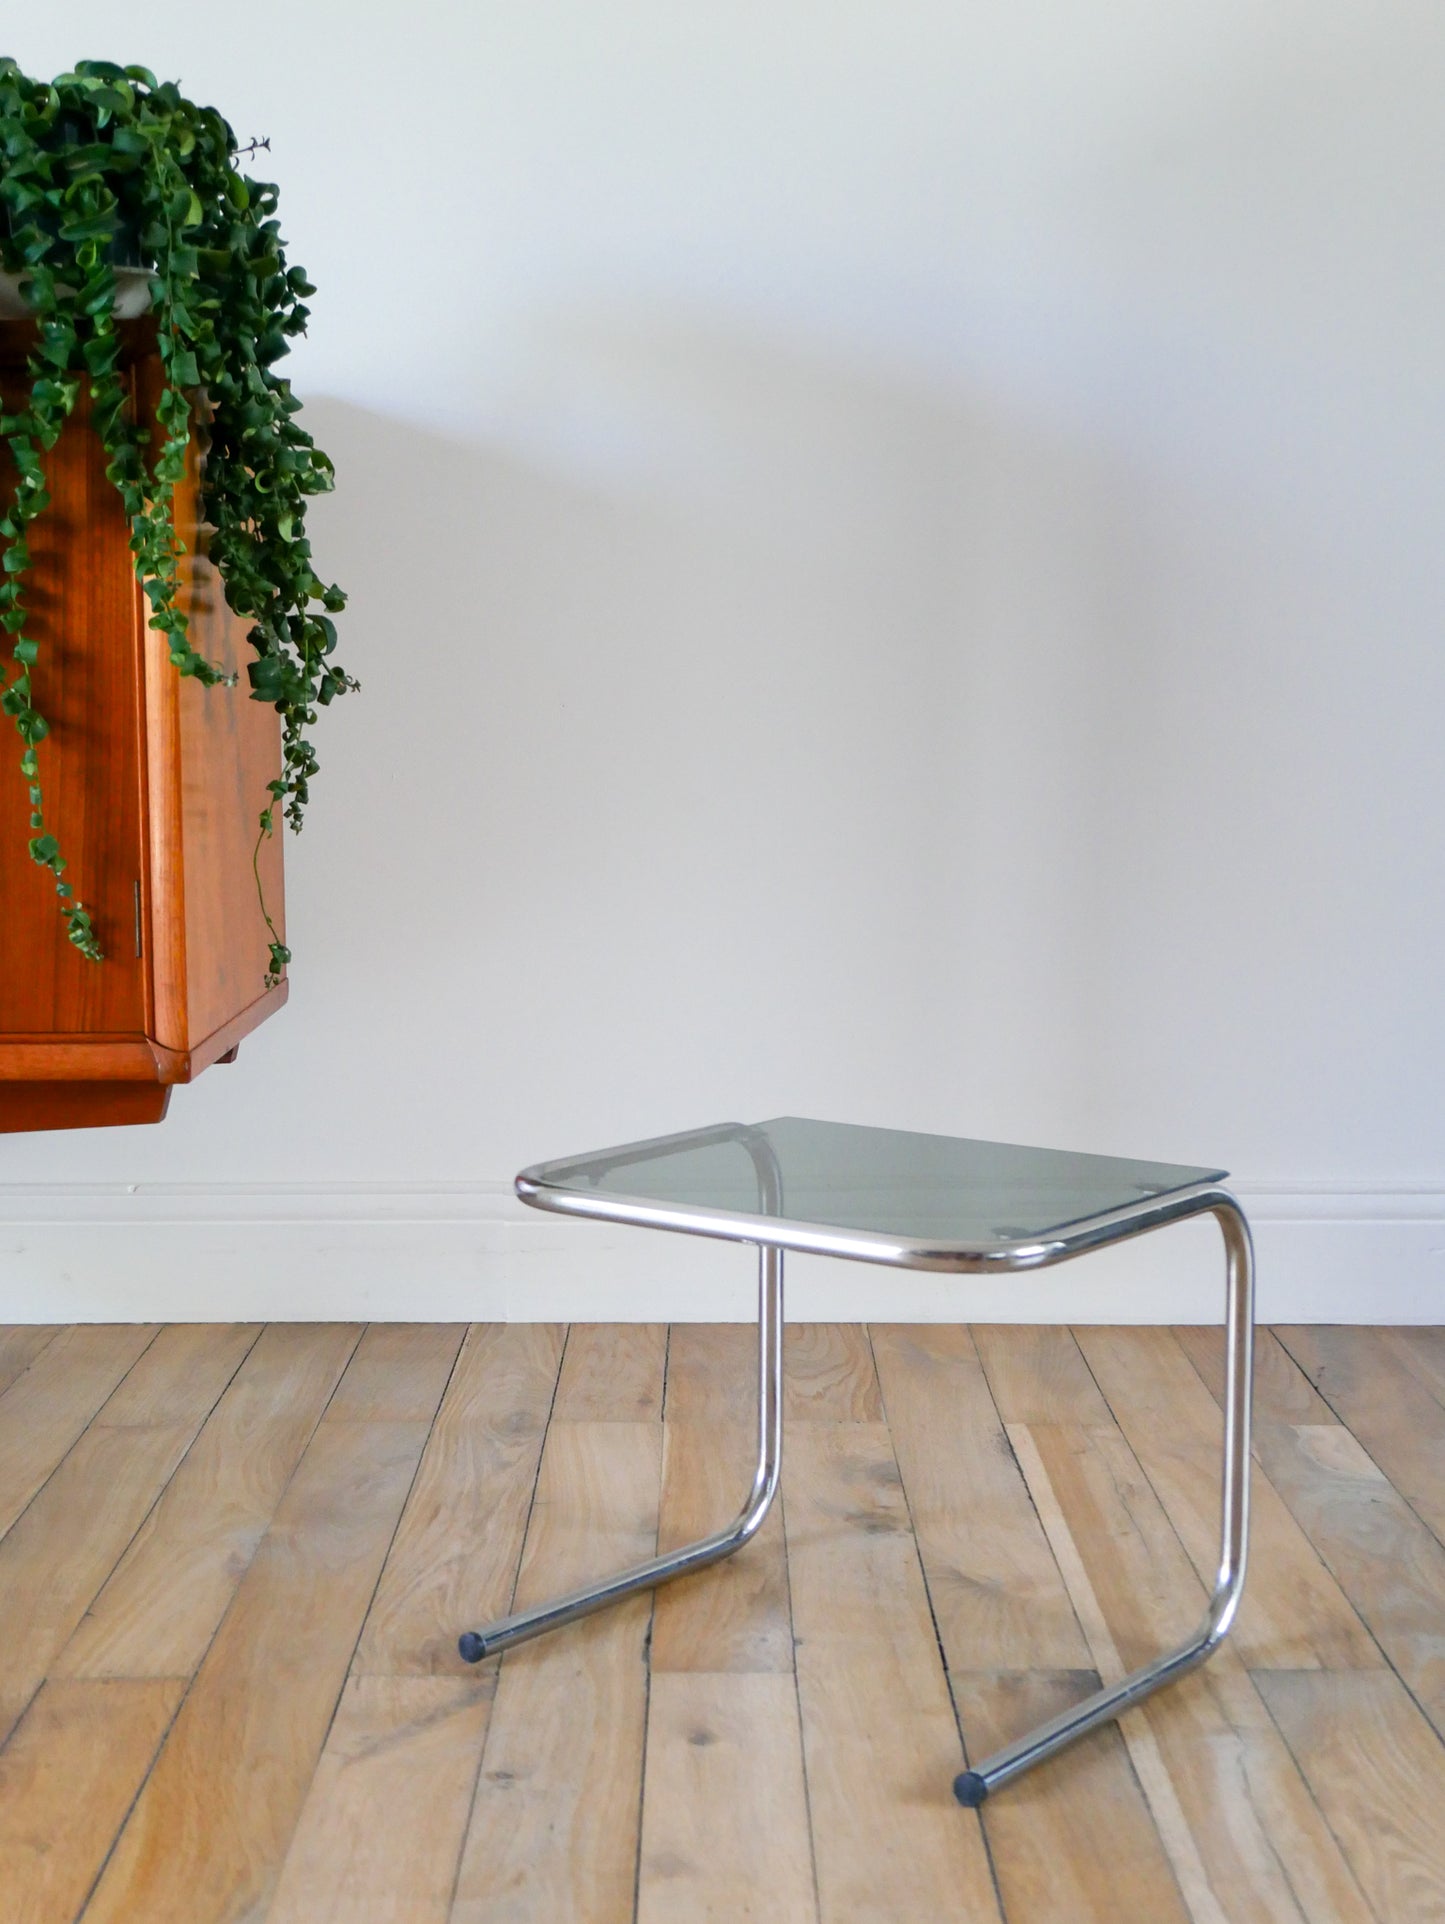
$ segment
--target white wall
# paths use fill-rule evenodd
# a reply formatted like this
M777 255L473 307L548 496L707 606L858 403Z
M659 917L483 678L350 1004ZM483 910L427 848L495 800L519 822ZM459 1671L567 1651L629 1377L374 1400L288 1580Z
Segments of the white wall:
M159 0L125 22L98 0L63 0L8 23L8 48L34 73L89 55L145 60L271 143L289 243L321 288L293 373L340 483L314 517L321 560L352 592L343 652L365 691L326 716L311 825L290 848L291 1006L174 1104L161 1129L0 1139L0 1315L745 1312L741 1256L521 1217L505 1185L523 1161L717 1118L796 1112L1230 1165L1261 1223L1266 1314L1445 1320L1445 1034L1440 1015L1445 813L1441 544L1445 13L1427 0L1191 0L1169 9L1111 0L580 4L255 2L232 15ZM1180 1246L1126 1275L1098 1265L967 1302L979 1314L1167 1317L1213 1310L1212 1257ZM805 1312L950 1314L958 1295L860 1268L804 1277Z

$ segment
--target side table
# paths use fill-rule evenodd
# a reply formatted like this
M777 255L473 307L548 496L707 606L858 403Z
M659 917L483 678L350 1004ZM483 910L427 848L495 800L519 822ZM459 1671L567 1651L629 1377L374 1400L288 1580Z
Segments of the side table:
M516 1177L517 1192L530 1205L550 1211L755 1245L760 1253L758 1339L758 1460L751 1491L736 1520L709 1536L546 1604L527 1609L460 1637L460 1655L473 1663L644 1589L701 1568L739 1550L761 1526L779 1486L782 1460L783 1257L787 1249L924 1271L981 1275L1049 1266L1197 1215L1214 1215L1222 1233L1226 1258L1226 1382L1223 1441L1220 1562L1203 1624L1185 1643L1025 1735L956 1778L958 1801L970 1807L1070 1742L1205 1661L1226 1636L1238 1610L1246 1571L1253 1342L1253 1257L1247 1220L1217 1171L785 1117L759 1124L725 1123L531 1167Z

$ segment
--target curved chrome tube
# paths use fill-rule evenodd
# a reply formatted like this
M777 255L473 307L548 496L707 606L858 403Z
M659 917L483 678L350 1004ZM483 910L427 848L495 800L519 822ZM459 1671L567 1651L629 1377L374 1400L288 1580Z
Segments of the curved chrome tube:
M733 1524L704 1538L543 1605L520 1611L459 1638L460 1655L473 1663L602 1608L633 1593L674 1579L732 1555L754 1536L768 1514L779 1485L782 1462L782 1409L783 1253L767 1245L760 1249L759 1289L758 1408L758 1459L750 1494Z
M936 1265L926 1252L909 1251L915 1266L988 1267L1028 1268L1056 1263L1195 1214L1212 1213L1220 1226L1227 1256L1226 1365L1220 1563L1204 1623L1187 1642L1007 1746L955 1780L955 1793L964 1805L976 1806L995 1790L1100 1724L1117 1716L1206 1660L1229 1633L1241 1600L1247 1561L1254 1308L1252 1243L1246 1219L1230 1192L1210 1184L1100 1216L1059 1240L976 1254L941 1251ZM750 1494L733 1524L713 1534L546 1604L517 1612L460 1638L461 1657L473 1663L633 1594L720 1561L746 1544L763 1524L779 1485L782 1457L783 1249L775 1243L759 1244L758 1459ZM697 1133L699 1141L742 1141L753 1157L759 1178L759 1231L782 1218L781 1179L766 1137L735 1124ZM655 1145L637 1144L615 1153L619 1162L646 1158ZM714 1234L709 1225L672 1221L667 1226ZM875 1256L834 1246L829 1253Z
M1227 1256L1226 1361L1220 1564L1204 1623L1190 1639L1171 1652L1092 1696L959 1775L954 1786L959 1802L974 1808L1000 1787L1100 1724L1116 1716L1207 1660L1229 1632L1241 1601L1247 1564L1254 1310L1252 1244L1247 1222L1234 1197L1216 1187L1200 1195L1194 1213L1212 1213L1220 1225Z

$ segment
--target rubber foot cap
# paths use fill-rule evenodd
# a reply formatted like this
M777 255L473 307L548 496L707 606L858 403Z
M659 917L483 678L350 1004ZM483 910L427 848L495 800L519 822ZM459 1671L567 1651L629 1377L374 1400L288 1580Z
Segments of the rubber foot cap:
M459 1653L463 1660L469 1663L479 1662L486 1654L485 1642L481 1635L473 1630L460 1635L458 1646Z
M988 1797L988 1786L983 1777L970 1769L959 1774L954 1781L954 1793L960 1804L968 1808L978 1808Z

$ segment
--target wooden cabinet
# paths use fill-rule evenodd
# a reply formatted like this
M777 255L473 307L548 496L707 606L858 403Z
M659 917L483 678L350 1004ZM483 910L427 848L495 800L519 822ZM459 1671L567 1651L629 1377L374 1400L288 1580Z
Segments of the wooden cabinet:
M31 529L26 594L41 655L32 672L35 700L53 730L39 750L47 830L57 835L77 894L91 909L106 960L89 963L67 941L50 874L30 861L27 788L18 766L23 747L7 716L0 728L0 1131L159 1121L172 1087L231 1054L240 1039L283 1004L288 986L264 989L268 940L251 865L258 817L280 766L279 716L248 697L246 624L231 614L204 551L194 464L176 503L177 529L187 550L182 582L196 646L241 673L237 687L208 689L175 675L163 638L146 627L146 604L133 572L125 517L82 398L47 466L52 504ZM160 381L151 334L139 323L127 332L127 373L143 419ZM8 405L23 389L28 323L0 323L0 384ZM283 930L282 842L279 830L259 851L267 906ZM0 442L0 485L8 497L14 471Z

